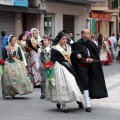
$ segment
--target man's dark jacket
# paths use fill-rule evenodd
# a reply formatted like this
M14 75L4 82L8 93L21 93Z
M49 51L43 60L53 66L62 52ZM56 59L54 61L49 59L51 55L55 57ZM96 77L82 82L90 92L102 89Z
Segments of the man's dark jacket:
M88 52L86 48L88 48L90 53L90 57L95 60L89 65L90 73L88 77L89 77L89 88L90 98L95 98L97 99L101 98L108 97L107 89L106 88L104 76L101 62L100 61L99 55L99 51L96 45L92 41L88 40L86 42L82 39L79 40L75 43L74 43L72 47L73 51L71 58L72 61L75 67L75 70L77 66L78 68L77 64L82 64L84 65L89 63L86 63L86 61L88 57ZM78 59L76 56L78 55L76 54L81 54L82 56L82 58ZM83 65L82 67L84 67Z

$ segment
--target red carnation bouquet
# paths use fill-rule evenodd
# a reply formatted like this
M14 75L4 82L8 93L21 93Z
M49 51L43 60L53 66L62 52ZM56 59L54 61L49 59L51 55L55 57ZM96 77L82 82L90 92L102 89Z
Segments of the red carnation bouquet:
M54 67L54 63L50 62L47 62L42 66L46 69L50 69Z
M0 76L2 76L3 72L3 66L5 62L4 60L0 60Z
M49 83L49 88L52 89L52 85L53 87L52 82L53 78L55 75L54 63L50 62L46 62L43 66L46 72L47 72L45 76L46 77L47 76Z
M30 52L32 49L33 48L27 47L25 48L27 52Z
M6 62L4 60L0 60L0 65L2 65Z

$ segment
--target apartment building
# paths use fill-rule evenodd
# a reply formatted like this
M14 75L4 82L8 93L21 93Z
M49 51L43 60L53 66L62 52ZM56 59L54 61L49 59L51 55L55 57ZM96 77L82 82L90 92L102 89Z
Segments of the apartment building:
M3 30L5 30L6 31L8 35L13 34L15 34L16 37L22 32L26 30L30 30L33 27L35 27L39 29L40 30L40 34L43 35L44 33L48 33L52 35L53 39L58 33L58 32L64 29L65 30L68 32L72 32L74 35L74 39L77 40L81 37L80 33L83 28L86 28L86 20L89 16L89 5L95 3L95 1L93 0L48 0L23 0L25 1L26 1L26 5L20 2L16 7L15 4L9 4L3 0L0 0L1 1L0 4L0 16L2 16L0 20L0 31ZM13 1L18 1L18 0L10 0ZM19 0L20 1L18 2L22 1L22 0Z

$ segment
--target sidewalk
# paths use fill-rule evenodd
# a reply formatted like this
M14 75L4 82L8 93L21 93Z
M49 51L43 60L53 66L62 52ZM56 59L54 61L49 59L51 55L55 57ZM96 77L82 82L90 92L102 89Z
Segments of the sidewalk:
M97 105L97 107L106 107L104 108L115 110L120 111L120 72L119 74L113 75L112 76L105 79L106 80L106 84L108 92L108 97L103 99L101 99L91 100L91 103L95 105Z

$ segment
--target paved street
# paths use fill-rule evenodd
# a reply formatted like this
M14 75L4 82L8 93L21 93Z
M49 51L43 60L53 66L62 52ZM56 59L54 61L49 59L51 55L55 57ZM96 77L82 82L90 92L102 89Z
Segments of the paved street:
M40 89L35 89L35 90L32 94L24 96L16 96L16 98L15 100L3 99L1 93L1 88L0 91L0 120L119 120L120 118L120 94L120 63L116 62L112 65L108 66L103 66L105 74L107 87L108 88L109 96L108 98L96 100L91 100L92 112L93 113L86 113L84 109L78 109L78 107L76 103L67 104L67 105L69 109L69 113L66 114L58 110L54 104L45 100L40 100L39 95L40 97Z

